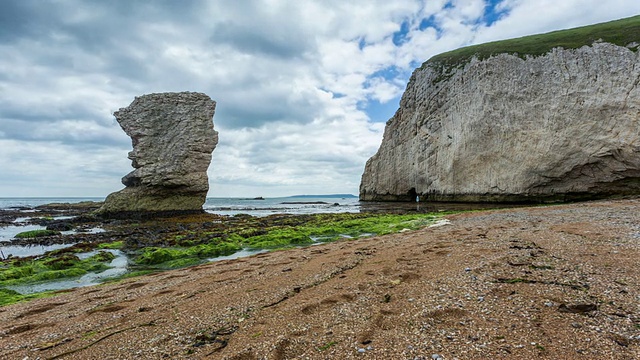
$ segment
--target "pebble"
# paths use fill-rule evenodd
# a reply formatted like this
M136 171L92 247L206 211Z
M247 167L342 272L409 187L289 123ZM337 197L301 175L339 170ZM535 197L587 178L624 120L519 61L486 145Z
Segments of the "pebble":
M444 359L441 355L437 354L433 354L431 357L431 359L436 360L442 360Z
M464 269L465 271L466 272L470 272L471 270L472 269L468 267Z
M360 348L356 351L359 353L365 353L366 351L366 349L362 348Z

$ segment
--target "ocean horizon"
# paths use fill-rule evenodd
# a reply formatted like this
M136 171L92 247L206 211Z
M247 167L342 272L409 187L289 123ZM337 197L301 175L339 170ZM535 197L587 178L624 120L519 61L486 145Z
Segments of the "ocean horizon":
M244 213L255 216L263 216L280 213L305 214L335 212L359 212L359 200L357 196L349 194L332 194L330 195L297 195L282 197L258 197L254 198L240 197L207 197L203 209L207 212L222 215L233 215ZM87 201L102 202L106 197L0 197L0 209L32 208L43 205L54 203L77 203Z

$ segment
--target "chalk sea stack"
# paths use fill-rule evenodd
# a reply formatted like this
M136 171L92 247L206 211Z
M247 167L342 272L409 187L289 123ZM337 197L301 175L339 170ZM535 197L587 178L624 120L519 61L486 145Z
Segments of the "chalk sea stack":
M142 216L158 213L176 213L201 212L209 188L207 170L210 164L213 152L218 142L218 133L214 130L213 119L216 103L208 95L193 92L157 93L137 97L129 106L113 113L124 132L132 139L133 150L128 155L135 170L123 177L122 182L126 187L109 195L97 213L109 217L125 216L135 213Z
M382 143L377 153L367 162L360 186L360 199L379 201L413 201L417 196L428 201L493 202L543 202L588 199L640 194L640 16L608 23L468 47L433 57L413 72L395 115L387 122Z

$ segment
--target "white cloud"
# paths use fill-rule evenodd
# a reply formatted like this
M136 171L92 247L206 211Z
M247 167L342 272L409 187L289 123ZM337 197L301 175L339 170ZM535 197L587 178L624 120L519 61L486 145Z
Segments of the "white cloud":
M480 29L476 35L473 42L478 43L517 37L599 23L636 15L640 13L640 2L636 1L620 0L603 1L565 0L561 1L553 0L503 0L500 7L509 11L509 15L502 18L491 27Z

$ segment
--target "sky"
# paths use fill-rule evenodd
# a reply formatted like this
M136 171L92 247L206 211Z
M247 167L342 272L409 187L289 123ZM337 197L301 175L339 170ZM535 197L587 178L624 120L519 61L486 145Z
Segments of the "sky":
M204 92L218 103L213 123L220 136L209 170L210 197L274 197L301 194L357 193L366 160L378 150L386 121L393 116L412 71L431 56L463 46L598 23L640 14L640 1L634 0L395 0L29 0L1 0L0 11L0 197L103 197L124 187L120 179L133 169L127 156L132 143L111 114L131 103L135 96L151 93L189 91Z

